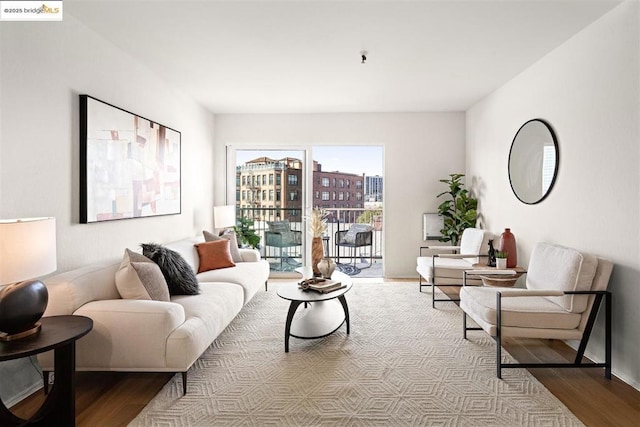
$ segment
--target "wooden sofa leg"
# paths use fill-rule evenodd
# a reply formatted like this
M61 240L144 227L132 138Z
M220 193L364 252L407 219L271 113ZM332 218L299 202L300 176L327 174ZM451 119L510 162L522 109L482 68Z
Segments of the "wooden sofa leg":
M43 386L44 394L47 395L48 395L49 389L49 371L43 371L45 370L42 371L43 377Z
M183 396L186 395L187 391L187 371L185 371L180 374L182 374L183 392Z

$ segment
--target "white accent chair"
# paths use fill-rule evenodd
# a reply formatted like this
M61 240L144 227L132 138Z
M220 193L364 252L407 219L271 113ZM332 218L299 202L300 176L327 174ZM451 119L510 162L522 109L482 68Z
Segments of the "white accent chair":
M468 228L463 231L459 246L422 246L420 250L416 270L419 274L419 290L426 286L432 286L432 307L435 307L435 302L444 301L459 301L459 299L441 298L435 298L435 292L436 286L449 286L462 287L464 271L472 269L472 265L479 262L481 257L486 257L488 253L488 241L494 236L488 231L476 228ZM481 285L482 281L478 278L469 278L468 285ZM427 256L422 256L425 250L438 253Z
M611 261L591 255L585 254L573 249L546 243L539 243L534 246L527 271L526 288L462 287L460 294L460 306L464 312L463 319L463 335L466 340L468 330L483 330L496 340L497 377L501 379L501 369L508 368L551 367L555 368L578 367L604 367L606 378L611 379L611 295L607 289L613 266ZM502 363L501 342L502 337L515 337L570 340L580 340L575 361L571 363ZM605 306L605 363L583 363L582 359L599 309L604 299ZM467 327L467 316L471 318L479 327Z

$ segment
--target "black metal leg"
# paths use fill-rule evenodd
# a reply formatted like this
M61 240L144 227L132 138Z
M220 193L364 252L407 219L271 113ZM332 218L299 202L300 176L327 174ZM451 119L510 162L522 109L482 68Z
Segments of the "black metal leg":
M436 287L434 281L434 279L433 278L431 283L432 293L432 308L435 308L435 291Z
M350 334L350 320L348 307L345 296L341 294L338 298L343 308L345 316L346 327L347 329L347 334Z
M612 316L611 310L612 306L612 300L611 302L612 294L608 292L605 296L605 306L606 310L605 323L605 376L607 379L611 379L611 363L612 341L611 332L612 334L612 328L611 324Z
M43 371L45 370L42 371L43 377L43 386L44 394L47 395L49 391L49 376L50 372L48 371Z
M463 311L463 339L467 340L467 317L466 312Z
M183 392L183 396L186 395L187 391L187 371L181 372L182 376Z
M501 292L496 292L496 312L497 317L496 328L496 356L497 378L501 380L501 370L502 366L501 355Z
M292 321L295 313L298 307L303 301L291 301L289 309L287 316L285 327L285 352L289 352L289 342L291 326Z
M265 291L268 291L268 281L265 281Z

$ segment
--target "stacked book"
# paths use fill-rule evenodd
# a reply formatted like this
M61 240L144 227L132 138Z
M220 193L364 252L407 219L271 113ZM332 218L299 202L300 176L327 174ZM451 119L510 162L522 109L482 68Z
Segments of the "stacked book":
M312 290L321 293L328 293L336 290L341 289L347 286L338 281L329 280L320 278L311 278L303 281L299 283L299 287L304 290Z

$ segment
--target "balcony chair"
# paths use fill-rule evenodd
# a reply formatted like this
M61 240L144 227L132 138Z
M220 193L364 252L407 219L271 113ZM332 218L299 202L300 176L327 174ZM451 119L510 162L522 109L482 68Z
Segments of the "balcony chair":
M493 237L490 232L475 228L468 228L463 231L459 246L422 246L420 250L416 270L419 274L419 289L422 293L422 287L432 286L432 307L435 308L435 302L458 302L458 298L435 298L435 292L436 286L443 286L462 287L464 271L472 269L472 264L480 262L480 258L488 256L488 241ZM469 277L466 283L470 285L482 285L481 278ZM432 251L432 256L422 256L425 250Z
M365 224L352 224L348 230L343 230L335 232L335 240L334 240L336 249L337 263L340 264L340 247L350 248L350 256L353 260L353 267L356 268L356 253L356 249L368 246L370 247L370 259L369 264L365 267L357 267L360 269L368 268L372 266L373 251L372 246L372 227Z
M496 340L496 355L497 377L501 379L501 369L506 368L532 368L603 367L606 378L611 379L611 295L607 289L613 265L609 260L581 253L576 250L546 243L537 243L532 251L526 281L526 289L516 288L462 287L460 294L460 306L463 311L463 335L466 340L468 330L483 330ZM503 363L501 353L501 341L503 337L517 337L547 339L580 340L574 363ZM582 359L599 309L604 299L605 309L605 363L584 363ZM467 327L467 316L471 318L479 327Z
M281 221L268 222L269 229L265 231L265 252L269 246L278 248L278 256L280 259L280 271L283 271L283 249L287 249L302 246L302 232L297 230L291 230L289 219ZM266 252L264 256L269 256Z

